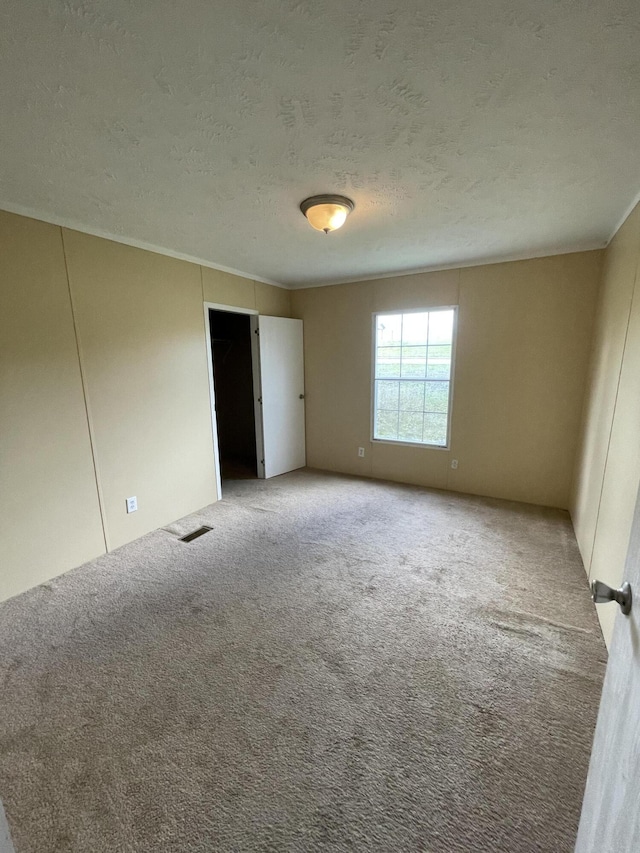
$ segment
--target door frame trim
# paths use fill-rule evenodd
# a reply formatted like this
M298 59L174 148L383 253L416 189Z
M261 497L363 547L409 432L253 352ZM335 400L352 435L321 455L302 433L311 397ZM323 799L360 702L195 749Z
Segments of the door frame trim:
M245 308L204 301L203 306L209 387L212 434L217 500L222 498L221 474L214 384L213 363L213 353L211 341L210 319L209 310L250 315L251 341L253 377L254 404L256 431L257 474L259 478L264 478L264 466L261 461L263 456L262 418L260 408L257 402L261 386L259 356L258 335L254 334L258 329L259 319L259 312L255 309Z

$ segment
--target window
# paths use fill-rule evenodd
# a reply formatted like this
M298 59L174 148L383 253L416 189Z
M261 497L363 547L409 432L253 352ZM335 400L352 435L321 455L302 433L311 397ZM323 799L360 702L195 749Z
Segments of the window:
M429 311L375 314L373 439L443 447L447 447L451 398L453 349L455 329L456 309L449 308Z

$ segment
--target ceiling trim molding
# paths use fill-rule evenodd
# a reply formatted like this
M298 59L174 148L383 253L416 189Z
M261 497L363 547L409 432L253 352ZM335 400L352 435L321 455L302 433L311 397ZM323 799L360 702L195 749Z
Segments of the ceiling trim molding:
M624 223L636 207L640 202L640 191L634 198L634 199L612 232L607 242L607 247Z
M441 265L429 266L402 271L374 274L364 277L356 277L290 286L291 291L344 284L360 283L377 280L397 278L427 273L476 267L496 264L531 260L589 251L601 250L607 247L608 241L601 241L578 244L559 250L549 251L542 250L533 254L524 252L515 254Z
M65 217L56 217L34 209L0 200L0 210L34 219L119 243L234 275L248 280L260 282L290 291L402 277L426 273L529 260L606 248L640 200L640 193L630 206L607 241L595 241L580 243L558 250L543 250L533 253L525 252L440 265L429 265L408 270L394 271L334 279L328 281L299 284L287 284L214 263L160 246L84 225Z
M288 290L292 288L279 282L208 261L147 242L112 233L104 230L87 226L65 217L59 217L26 207L14 204L0 200L0 210L30 218L60 227L64 227L75 231L155 253L234 275L252 281L256 281Z

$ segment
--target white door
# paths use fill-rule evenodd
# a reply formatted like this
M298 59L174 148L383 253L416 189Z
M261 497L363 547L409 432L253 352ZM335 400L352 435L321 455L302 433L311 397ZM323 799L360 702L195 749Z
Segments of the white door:
M596 729L575 853L637 853L640 849L640 550L640 495L639 491L623 579L632 585L632 609L628 617L617 611ZM614 602L606 607L619 607Z
M262 455L264 459L264 477L269 478L302 467L306 464L303 342L303 325L301 320L261 316L259 320L260 404L262 427Z

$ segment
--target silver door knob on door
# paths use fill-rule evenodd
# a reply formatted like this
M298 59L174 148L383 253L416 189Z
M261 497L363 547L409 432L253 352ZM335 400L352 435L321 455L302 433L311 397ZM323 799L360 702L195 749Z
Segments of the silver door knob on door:
M617 602L625 616L630 613L632 605L632 594L630 584L626 582L618 589L613 589L603 582L598 580L594 580L591 585L592 598L595 603L606 603L612 601Z

